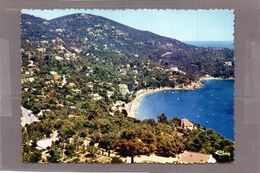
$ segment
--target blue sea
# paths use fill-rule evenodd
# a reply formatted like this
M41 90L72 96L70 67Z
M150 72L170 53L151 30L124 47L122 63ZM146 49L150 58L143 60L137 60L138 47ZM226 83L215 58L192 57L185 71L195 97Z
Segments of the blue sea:
M225 48L234 49L234 43L231 41L186 41L185 43L196 46L200 47L204 47L208 48L206 47L217 48Z
M223 136L229 139L234 140L234 80L202 80L203 87L198 89L192 90L183 90L163 91L151 94L144 97L141 101L137 109L137 118L142 120L149 118L156 118L158 114L165 113L168 118L172 118L177 117L182 118L186 118L193 122L198 123L204 127L213 129Z

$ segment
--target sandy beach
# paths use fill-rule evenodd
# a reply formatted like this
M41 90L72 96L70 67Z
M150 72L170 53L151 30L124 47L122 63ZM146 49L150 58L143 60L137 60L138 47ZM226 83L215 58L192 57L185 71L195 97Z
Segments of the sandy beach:
M169 87L164 87L153 89L150 88L138 90L135 95L135 98L130 102L126 105L129 118L130 117L136 117L136 112L139 105L141 101L145 96L158 92L162 91L177 90L192 90L198 88L200 88L202 86L200 80L196 82L192 82L190 85L186 86L181 85L179 86L173 87L175 88Z

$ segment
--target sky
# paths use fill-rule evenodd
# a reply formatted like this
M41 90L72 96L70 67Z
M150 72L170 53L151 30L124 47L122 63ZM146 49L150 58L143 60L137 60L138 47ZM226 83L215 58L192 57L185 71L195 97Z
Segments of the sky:
M48 20L66 15L77 13L83 13L92 14L104 17L132 27L137 29L149 31L164 36L177 39L181 41L233 41L234 25L234 10L146 10L142 9L138 10L58 10L60 9L52 10L27 10L23 9L22 13L30 14L39 17L43 18Z

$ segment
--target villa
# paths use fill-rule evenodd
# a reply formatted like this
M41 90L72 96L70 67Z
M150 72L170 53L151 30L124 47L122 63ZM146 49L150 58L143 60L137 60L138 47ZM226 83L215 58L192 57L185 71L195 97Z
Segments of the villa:
M125 84L121 84L117 85L119 86L119 92L124 96L128 94L129 92L128 86Z
M50 138L45 138L38 141L37 140L37 145L36 149L38 150L42 150L48 148L46 147L51 147L53 142L57 141L58 139L59 141L58 135L59 135L57 131L54 131L50 136Z
M97 93L93 93L95 94L91 94L92 99L95 100L102 100L100 99L104 98Z
M184 118L185 119L181 119L181 128L183 128L185 130L193 130L194 128L193 122L192 124L188 119Z
M22 115L22 119L21 117L22 122L21 123L23 128L27 123L28 125L34 122L38 122L39 121L37 117L34 115L32 111L27 109L23 107L21 107Z

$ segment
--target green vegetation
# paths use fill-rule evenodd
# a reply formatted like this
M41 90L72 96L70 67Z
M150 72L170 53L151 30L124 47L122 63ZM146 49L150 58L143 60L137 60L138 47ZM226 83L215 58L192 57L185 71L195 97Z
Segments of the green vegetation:
M179 119L168 119L165 114L158 115L158 121L151 119L140 121L126 116L127 112L123 109L122 111L112 110L114 103L120 100L126 103L130 101L134 96L136 90L146 87L154 88L165 86L188 85L194 78L182 73L173 71L164 71L158 70L159 65L156 61L140 60L134 57L111 55L104 57L99 57L104 61L96 61L96 58L81 56L77 60L63 61L54 60L54 53L44 57L36 51L35 52L32 44L25 44L23 47L30 50L30 57L27 52L22 52L22 77L23 81L22 86L22 105L27 109L32 110L35 115L42 111L42 115L38 116L40 121L23 127L23 161L28 162L89 162L87 163L100 162L119 163L122 161L117 157L131 157L131 161L134 162L134 157L140 155L149 155L153 153L159 156L170 157L174 157L186 150L212 154L218 150L228 150L228 152L233 153L233 143L218 135L215 131L202 128L192 131L185 131L181 128ZM49 137L53 131L58 131L59 139L51 147L46 149L45 155L40 153L45 151L40 151L35 149L37 141L45 137ZM121 95L118 85L123 82L128 86L130 93L126 95ZM90 142L89 146L82 147L85 139L90 138ZM100 95L101 99L93 100L93 93ZM126 65L132 63L132 61L139 62L140 66ZM228 162L233 160L233 154L227 159L220 159ZM106 91L111 91L112 95L109 97ZM28 66L33 59L34 66ZM34 78L33 82L25 79ZM176 134L178 133L184 134L181 137ZM67 82L62 84L65 77ZM101 156L107 158L99 160ZM56 72L51 75L51 71ZM73 142L68 141L73 138ZM31 140L36 142L32 144Z
M214 130L202 128L197 125L195 130L186 130L181 127L181 120L177 118L170 119L164 114L158 115L157 120L149 119L141 121L127 116L126 104L132 100L139 89L165 87L186 86L197 80L203 75L208 74L217 77L229 78L233 76L233 65L226 67L223 62L229 61L233 62L233 51L224 49L219 50L207 49L201 49L187 45L176 40L163 38L146 32L139 33L135 30L121 26L116 26L130 34L124 34L111 38L105 37L105 33L101 32L102 36L92 36L85 29L91 24L78 21L66 26L71 30L67 33L56 33L51 31L63 26L63 22L57 22L49 21L48 27L44 25L45 20L22 15L22 45L21 54L22 76L22 107L32 111L33 116L37 117L38 121L24 123L22 131L23 162L34 163L44 163L49 162L56 163L63 162L68 163L72 162L91 163L120 163L125 162L125 157L131 157L132 164L136 156L153 154L165 157L174 157L186 150L209 154L213 154L219 162L232 162L234 155L234 142L228 140L217 134ZM182 54L174 53L175 58L159 56L169 50L164 48L169 42L173 43L170 51L183 50ZM112 25L119 25L114 23L110 25L106 23L107 27L105 25L99 26L101 31L106 31L108 35L115 35ZM52 139L51 144L46 147L39 147L38 141ZM229 153L229 155L214 155L219 150ZM145 46L136 46L137 42L132 41L137 40L140 44L144 42ZM82 39L84 33L88 33L86 41ZM57 139L53 139L54 132L58 132ZM32 24L28 25L24 22L29 20ZM111 46L104 47L104 45L115 45L115 47ZM139 52L138 56L132 52ZM105 19L96 19L100 22ZM81 34L76 36L72 34Z
M112 158L107 162L116 163L120 163L121 161L117 157L126 157L131 157L131 162L134 162L134 157L140 155L149 155L153 153L159 156L170 157L181 153L186 150L209 154L213 154L217 151L222 150L233 154L225 159L217 159L221 162L228 162L233 161L234 143L225 139L214 131L210 129L209 130L197 127L197 130L189 131L185 131L180 127L180 123L176 123L180 119L169 119L163 122L153 122L153 125L150 124L151 120L145 120L141 122L132 118L122 116L112 117L108 115L105 125L103 118L98 116L91 120L82 117L80 127L74 126L74 135L64 136L47 150L49 154L47 158L49 162L58 162L62 159L67 160L78 158L78 162L100 162L96 159L103 155ZM28 145L30 141L24 141L23 160L26 162L37 162L41 160L37 154L39 151L35 150L33 144L32 146ZM59 134L64 134L67 129L65 128L58 128L52 127L53 130L59 130ZM87 135L90 139L90 144L83 148L83 142L86 138ZM112 128L108 131L102 131L104 125ZM68 138L75 138L72 143L68 143ZM76 118L75 121L71 121L71 124L77 123ZM35 123L31 125L36 126L41 123ZM65 151L63 156L60 151ZM85 155L82 160L80 155ZM117 155L116 159L114 156L115 152ZM181 138L177 135L181 133ZM70 121L65 119L63 122ZM88 123L89 127L85 127ZM107 155L103 153L107 151ZM94 144L100 144L97 146ZM92 158L89 160L86 158Z

